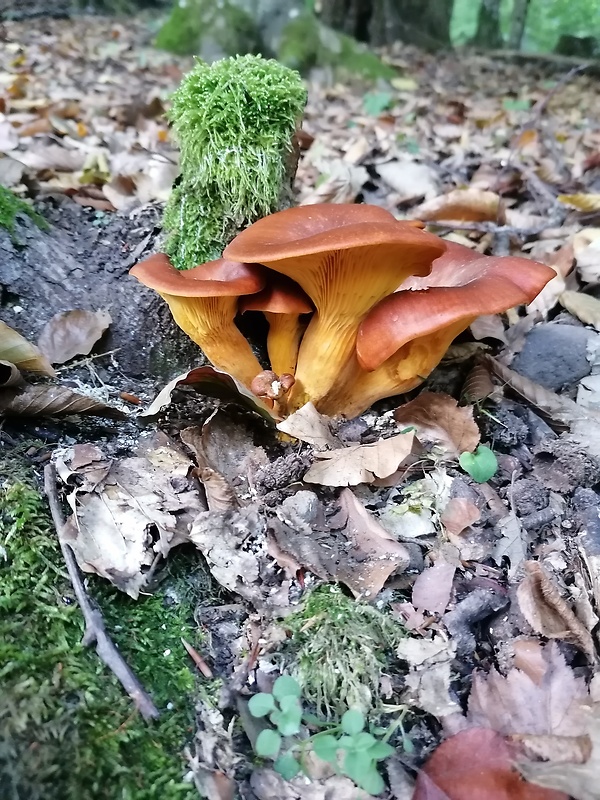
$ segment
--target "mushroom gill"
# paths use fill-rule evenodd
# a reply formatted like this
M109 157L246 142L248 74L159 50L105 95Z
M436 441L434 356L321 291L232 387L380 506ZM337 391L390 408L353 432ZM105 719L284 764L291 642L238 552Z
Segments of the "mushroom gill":
M413 223L398 222L390 213L378 207L362 205L324 204L287 209L259 220L237 236L224 251L224 257L263 265L290 278L300 285L313 302L316 310L302 340L295 375L296 381L290 393L289 410L294 410L309 400L317 404L335 385L354 353L359 326L373 307L391 293L409 276L428 274L434 259L443 253L445 246L442 240L421 230Z

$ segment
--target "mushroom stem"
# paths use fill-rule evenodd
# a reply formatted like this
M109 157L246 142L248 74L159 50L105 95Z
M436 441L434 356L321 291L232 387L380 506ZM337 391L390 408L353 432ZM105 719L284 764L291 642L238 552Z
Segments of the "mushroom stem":
M237 297L224 296L202 297L183 297L160 293L163 298L168 304L174 320L203 351L213 366L229 374L249 387L253 379L263 368L252 351L249 344L235 325L234 320L237 310Z
M290 414L309 401L318 406L319 400L333 390L354 353L358 328L362 318L348 315L322 315L316 313L309 324L302 340L295 373L296 383L290 392L289 407Z
M473 321L474 317L442 329L434 333L410 341L374 371L369 372L360 367L356 354L352 356L339 380L332 389L315 404L320 413L327 415L342 415L349 418L359 415L377 401L383 398L407 392L421 384L438 364L453 340Z
M269 324L269 331L267 339L267 348L271 369L278 375L295 373L301 339L306 326L298 314L283 314L264 311L265 316Z

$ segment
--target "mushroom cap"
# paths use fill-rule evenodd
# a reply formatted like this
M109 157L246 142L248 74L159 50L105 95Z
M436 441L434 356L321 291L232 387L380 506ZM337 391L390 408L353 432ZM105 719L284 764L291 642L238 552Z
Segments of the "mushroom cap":
M224 250L225 257L256 263L276 262L303 256L336 250L345 250L361 246L385 244L421 245L425 248L431 247L433 252L442 253L443 245L440 239L421 230L417 223L397 221L392 214L377 206L353 204L317 204L290 208L262 218L240 233Z
M312 312L314 308L309 298L299 285L290 279L277 273L271 273L267 279L267 285L260 291L254 294L246 296L240 299L239 308L241 312L250 311L261 311L276 314L303 314Z
M508 256L504 257L483 256L461 245L448 241L446 252L434 261L431 273L425 278L410 277L399 290L380 301L369 313L359 327L356 349L359 363L365 370L373 371L411 340L431 334L445 327L464 321L465 328L478 316L499 313L518 305L531 302L534 298L555 274L554 270L542 264L525 258Z
M167 255L163 253L158 253L138 263L130 270L130 274L137 278L140 282L161 294L182 297L205 297L234 296L250 294L260 291L265 285L265 270L260 265L243 263L224 259L218 259L187 270L177 270L171 263Z

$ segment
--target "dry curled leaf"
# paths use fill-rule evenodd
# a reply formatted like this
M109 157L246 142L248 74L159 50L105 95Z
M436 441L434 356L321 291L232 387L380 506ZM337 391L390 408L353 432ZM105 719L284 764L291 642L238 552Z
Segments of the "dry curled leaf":
M371 483L377 479L387 478L397 472L399 468L411 462L413 456L420 448L413 431L383 439L373 444L351 446L330 451L315 453L316 460L304 476L304 481L329 486L352 486L364 483Z
M430 166L406 160L395 160L376 165L376 169L382 180L397 193L399 202L404 202L424 197L426 201L436 197L438 190L439 179L436 171Z
M209 366L195 368L172 379L160 392L148 408L138 416L146 420L155 420L161 412L171 404L173 392L180 387L190 387L202 394L213 397L239 403L258 413L269 421L274 420L273 411L239 382L226 373Z
M495 339L506 344L507 342L504 329L504 324L500 315L495 314L493 315L483 315L474 320L469 327L474 338L478 340L489 338Z
M542 416L559 428L565 429L574 422L581 420L589 422L589 415L587 411L565 396L560 396L509 368L487 354L482 356L482 362L489 368L491 372L525 400L537 409Z
M0 388L6 388L16 386L22 382L22 377L17 367L11 362L0 360Z
M277 425L278 430L311 445L317 449L328 448L337 448L341 446L340 441L333 435L327 418L319 413L310 401Z
M600 330L600 300L588 294L581 292L566 290L558 298L560 303L566 310L585 324L592 325L596 330Z
M586 740L583 745L592 751L590 755L582 764L577 759L572 763L565 763L565 760L544 762L521 761L516 764L525 778L542 786L567 792L574 800L598 800L598 776L600 772L600 716L596 705L589 714ZM572 741L570 751L578 759L577 749L573 752ZM579 753L586 751L580 747Z
M452 674L451 667L456 655L456 649L453 642L437 633L432 639L409 637L402 639L397 648L397 655L402 660L408 662L410 669L404 676L406 690L403 694L403 702L407 702L439 718L460 712L460 705L451 695L450 689Z
M0 320L0 360L14 364L20 370L35 372L53 377L55 373L47 358L40 352L38 348L29 342L19 333Z
M403 572L410 564L410 557L405 546L394 539L360 502L350 489L344 489L340 495L341 512L345 517L343 531L351 545L361 555L352 562L347 559L338 560L339 564L335 574L336 579L347 585L356 597L373 598L380 592L388 578L395 572Z
M112 321L109 313L103 310L93 311L78 309L56 314L51 318L42 331L38 340L39 348L52 364L62 364L68 361L76 355L88 355L96 343L103 335Z
M467 402L474 403L481 402L494 394L496 387L491 378L489 371L485 365L481 363L476 363L469 372L465 380L462 390L462 396Z
M469 221L486 221L503 222L503 206L500 196L494 192L471 188L467 189L457 189L441 196L425 202L413 210L413 217L427 221L439 221L443 220L464 222Z
M548 638L564 639L580 648L593 661L597 660L593 638L589 632L576 616L562 596L543 568L538 562L528 561L523 564L526 573L517 590L517 597L521 612L527 621L536 632Z
M417 430L417 434L422 438L439 443L450 454L454 455L467 451L473 451L479 443L480 433L473 417L473 410L471 406L459 407L457 401L450 396L442 393L422 392L418 397L395 410L394 417L400 426L414 426Z
M413 586L412 595L412 604L416 609L441 614L445 611L450 599L456 567L442 562L425 569L418 576Z
M83 414L115 419L126 419L127 415L122 411L95 399L75 392L63 386L51 385L30 385L21 390L11 388L0 390L0 413L9 416L26 416L30 417L53 416L65 416Z

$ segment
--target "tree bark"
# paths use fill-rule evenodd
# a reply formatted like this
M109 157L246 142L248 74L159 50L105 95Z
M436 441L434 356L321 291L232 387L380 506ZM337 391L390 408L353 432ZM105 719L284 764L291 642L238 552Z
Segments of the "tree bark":
M493 49L502 47L503 42L500 25L500 8L501 0L481 0L478 18L477 30L473 42L477 46Z
M509 49L514 50L520 50L522 45L522 41L525 29L530 0L514 0L508 44Z
M376 46L390 44L396 41L404 41L431 50L441 49L450 45L450 24L454 0L321 0L320 18L326 24L358 39Z

